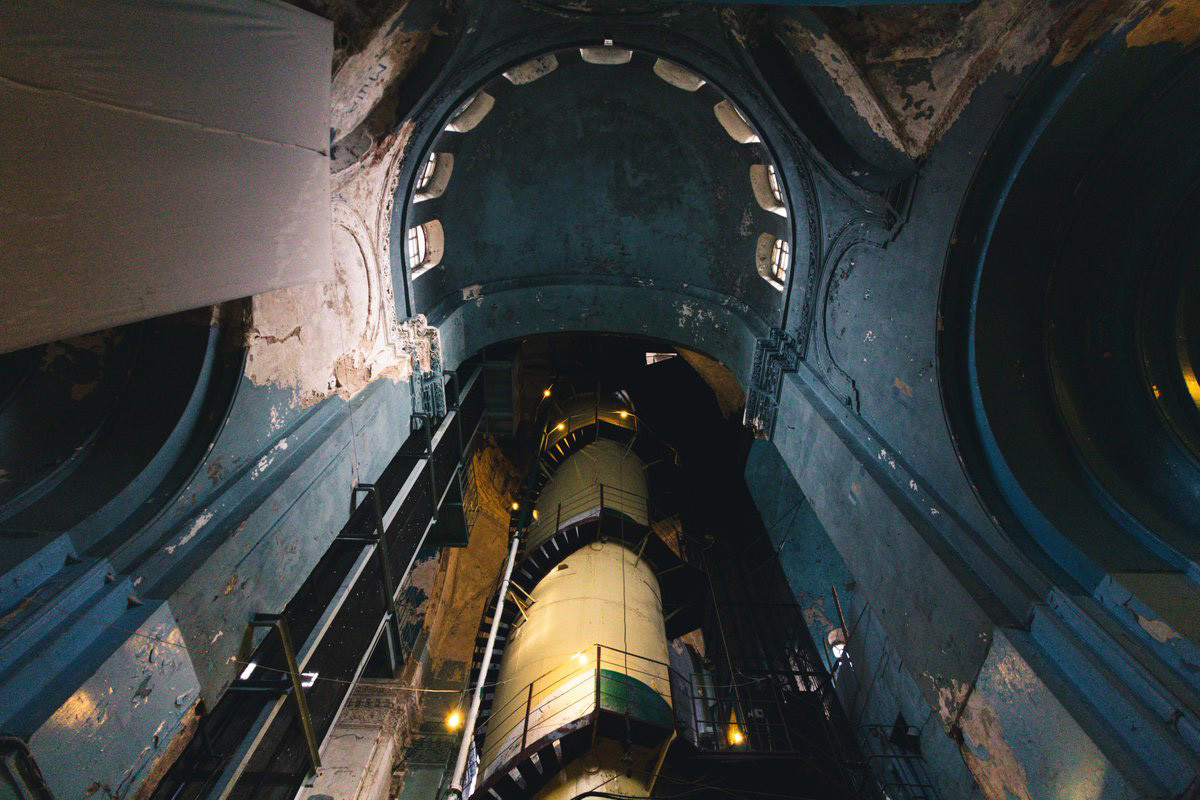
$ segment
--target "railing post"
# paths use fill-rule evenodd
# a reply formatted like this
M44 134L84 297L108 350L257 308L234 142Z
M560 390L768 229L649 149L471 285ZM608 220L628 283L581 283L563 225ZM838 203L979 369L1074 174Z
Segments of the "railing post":
M377 487L369 483L359 483L352 491L352 495L356 497L360 492L366 492L371 503L375 532L374 541L380 561L380 576L385 602L385 614L391 618L391 624L386 627L389 657L393 670L398 666L398 662L403 650L399 612L395 599L396 589L391 571L391 565L385 528L383 521L383 510Z
M431 512L432 521L437 522L438 501L439 501L434 465L434 451L432 439L433 437L434 419L433 415L422 412L413 412L411 418L420 422L425 434L425 449L424 456L429 474L429 481Z
M250 623L250 627L274 627L278 632L291 686L291 694L295 704L311 767L311 774L315 775L321 764L318 745L304 692L303 681L296 658L287 622L281 615L269 614L256 614Z
M531 709L533 683L532 680L528 687L526 710L523 723L523 728L520 752L524 751L527 745L527 739Z
M596 712L599 713L601 706L601 654L602 646L597 644L596 653L596 669L595 686L596 698L595 700Z

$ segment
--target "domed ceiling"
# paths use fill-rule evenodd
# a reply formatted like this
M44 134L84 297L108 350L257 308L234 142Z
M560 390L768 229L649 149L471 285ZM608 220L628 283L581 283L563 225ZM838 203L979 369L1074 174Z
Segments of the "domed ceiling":
M782 305L789 267L787 194L755 129L719 90L694 73L651 54L604 45L556 51L511 68L468 97L433 141L413 184L405 216L406 246L392 249L395 262L403 258L413 277L414 307L436 324L463 301L515 288L585 284L653 288L714 301L769 324ZM656 293L641 292L650 304Z

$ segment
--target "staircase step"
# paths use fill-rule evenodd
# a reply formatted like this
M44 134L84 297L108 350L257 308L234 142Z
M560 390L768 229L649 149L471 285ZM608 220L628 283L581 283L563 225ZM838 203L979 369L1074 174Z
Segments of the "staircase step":
M1200 761L1179 735L1110 668L1105 659L1115 648L1110 645L1101 649L1103 656L1097 653L1093 643L1086 643L1051 609L1041 605L1035 609L1031 631L1032 637L1055 662L1066 677L1084 696L1103 700L1091 703L1094 713L1103 718L1114 734L1127 745L1128 750L1161 785L1181 792L1200 771Z
M88 603L108 585L112 568L105 559L65 565L50 579L44 582L15 608L9 611L0 625L0 676L14 663L36 648L59 627L70 614L86 610Z
M57 621L57 625L44 624L45 635L26 649L23 654L0 671L0 709L15 710L28 702L30 696L41 691L79 659L90 651L95 643L110 630L133 631L137 625L125 626L124 619L139 616L130 612L131 586L127 578L104 584L86 600L81 608L68 610L64 607L51 606L45 616Z

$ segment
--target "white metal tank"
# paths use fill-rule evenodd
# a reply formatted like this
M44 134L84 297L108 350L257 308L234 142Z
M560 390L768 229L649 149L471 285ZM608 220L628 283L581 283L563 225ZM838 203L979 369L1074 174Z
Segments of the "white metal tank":
M640 525L648 525L647 486L644 463L626 445L607 439L601 439L585 446L560 465L542 491L536 504L537 518L527 532L527 548L534 548L557 531L575 522L595 516L602 507L621 514Z
M610 710L623 710L627 704L635 715L672 726L667 644L658 582L651 569L623 544L593 542L567 557L535 586L526 617L514 629L505 648L480 762L482 779L510 760L524 748L556 730L595 711L598 689L601 704Z

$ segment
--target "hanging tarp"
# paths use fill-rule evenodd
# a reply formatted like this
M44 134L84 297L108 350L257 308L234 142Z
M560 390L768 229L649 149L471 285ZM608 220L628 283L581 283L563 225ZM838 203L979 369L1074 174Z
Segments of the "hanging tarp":
M280 2L229 0L170 2L142 0L7 0L0 4L0 136L6 149L0 161L0 352L332 276L328 133L332 28L328 21Z

